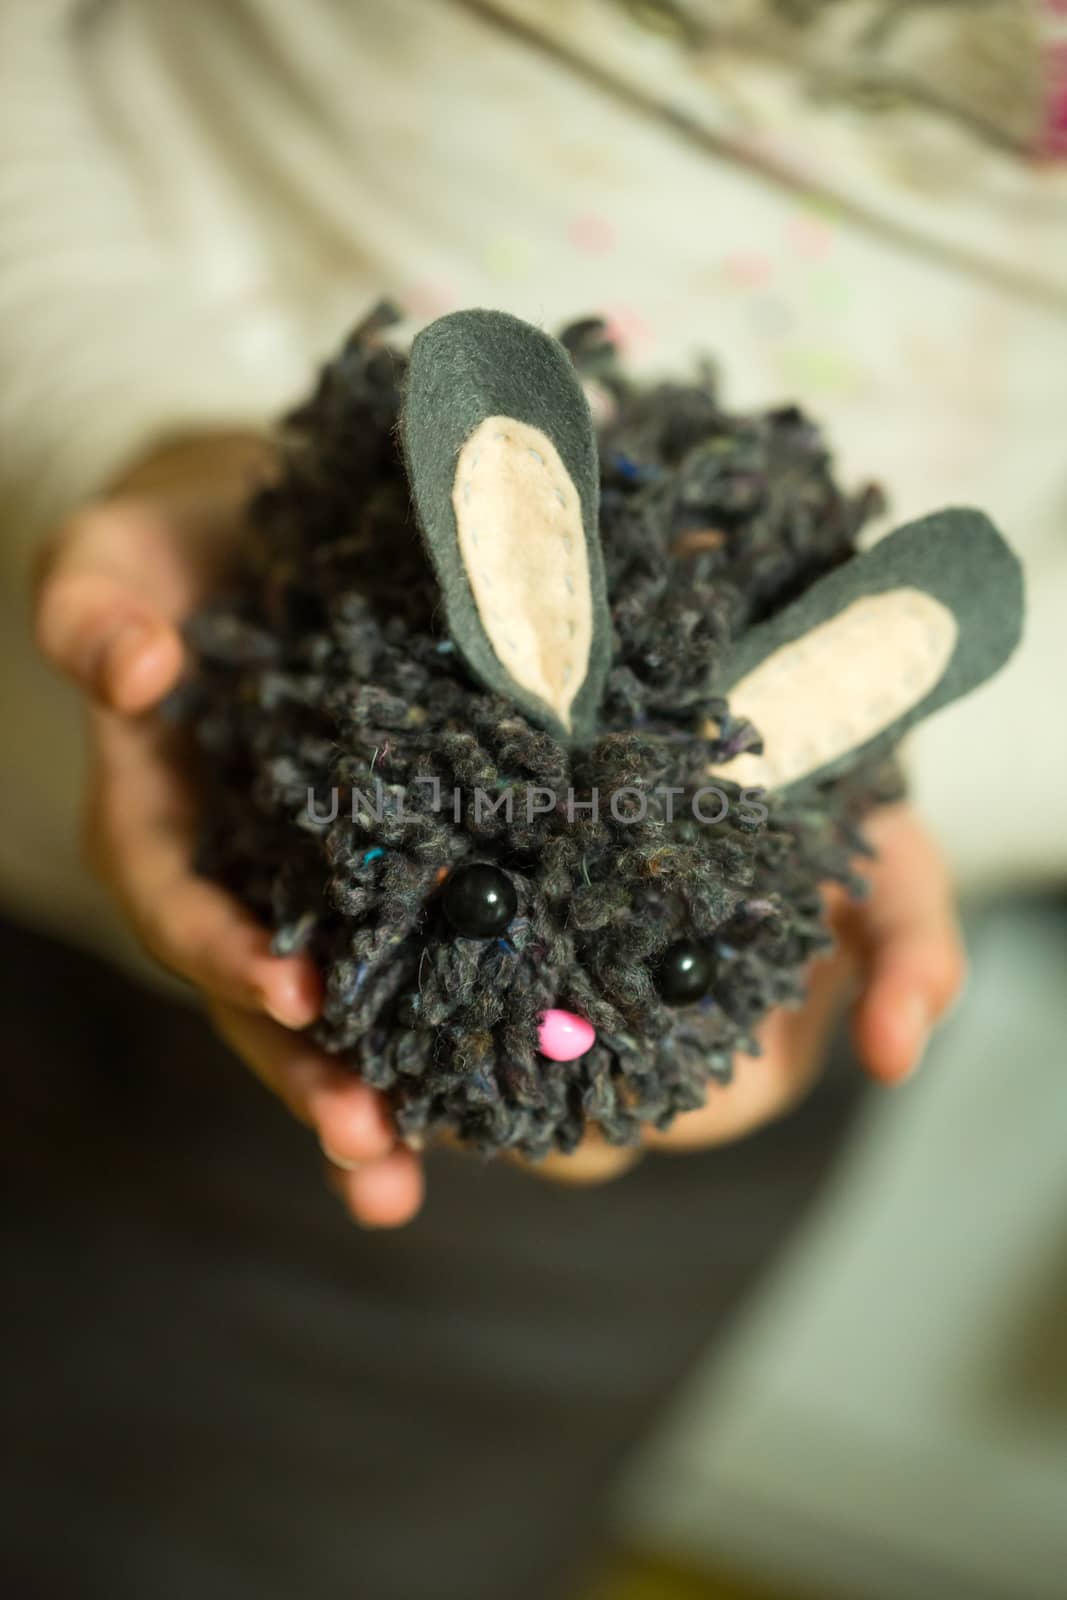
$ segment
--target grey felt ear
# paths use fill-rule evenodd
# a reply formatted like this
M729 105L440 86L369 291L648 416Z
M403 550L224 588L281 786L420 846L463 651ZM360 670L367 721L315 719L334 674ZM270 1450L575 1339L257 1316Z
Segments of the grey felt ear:
M589 408L569 358L560 343L522 320L498 311L470 310L443 317L419 333L412 346L402 420L402 436L416 511L441 586L450 636L479 681L512 701L525 715L564 740L590 739L610 659L611 634L599 537L599 478L597 450Z
M751 722L763 739L763 754L743 753L713 770L742 785L780 792L827 779L896 742L909 727L980 684L1007 660L1022 635L1023 585L1020 563L989 520L979 511L950 508L906 525L820 580L781 613L743 636L719 679L732 716Z

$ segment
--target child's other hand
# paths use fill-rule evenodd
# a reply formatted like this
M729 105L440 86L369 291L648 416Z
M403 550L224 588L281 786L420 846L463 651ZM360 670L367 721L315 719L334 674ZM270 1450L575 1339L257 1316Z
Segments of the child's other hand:
M85 815L85 853L147 949L160 963L199 989L222 1036L294 1115L314 1129L328 1157L330 1179L356 1220L373 1227L407 1222L422 1202L421 1162L398 1143L382 1097L340 1068L295 1030L313 1021L322 1002L319 978L307 957L271 955L269 935L225 892L193 872L196 810L170 736L152 712L178 681L185 663L179 624L204 594L230 546L251 463L262 449L248 441L221 440L211 445L176 449L156 458L123 485L122 496L89 508L71 520L52 542L41 564L36 605L37 638L44 654L83 688L89 703L91 777Z

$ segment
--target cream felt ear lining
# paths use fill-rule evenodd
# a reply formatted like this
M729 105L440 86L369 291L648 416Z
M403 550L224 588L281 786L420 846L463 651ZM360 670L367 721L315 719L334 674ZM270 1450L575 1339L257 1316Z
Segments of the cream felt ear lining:
M592 602L588 562L578 494L554 444L542 430L513 418L494 416L485 419L464 444L459 456L452 498L460 553L480 619L493 649L516 682L543 701L570 733L572 701L586 676L592 639Z
M865 554L854 556L809 587L797 600L741 637L716 686L726 700L731 720L749 721L762 739L762 751L747 751L713 766L712 773L747 787L781 793L797 785L825 780L896 742L910 726L979 685L1007 660L1022 634L1023 584L1020 563L987 518L976 510L950 509L925 517L887 536ZM722 731L714 721L704 730L711 739Z
M745 787L779 789L806 778L882 734L936 688L954 649L959 629L952 611L935 598L917 589L907 587L859 599L803 637L781 646L734 687L730 695L730 715L750 721L763 736L763 754L744 752L727 765L710 770Z
M411 349L401 433L417 516L440 584L449 634L473 676L565 742L594 738L600 698L610 662L612 632L606 597L599 531L599 461L589 408L567 351L547 334L505 313L473 309L440 319L419 333Z

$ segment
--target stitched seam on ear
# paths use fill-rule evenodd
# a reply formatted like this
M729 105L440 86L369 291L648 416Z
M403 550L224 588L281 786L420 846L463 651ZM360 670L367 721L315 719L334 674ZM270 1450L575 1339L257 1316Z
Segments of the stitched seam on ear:
M537 461L545 470L550 480L554 497L562 508L566 508L566 499L548 470L544 456L531 447L526 447L526 453ZM470 473L463 487L465 501L469 500L471 480L481 457L481 451L477 450L470 463ZM568 687L574 668L573 654L565 658L561 680L564 687ZM565 556L573 555L573 535L561 528L559 535ZM565 587L573 597L575 591L573 571L565 568L563 572ZM576 632L576 620L572 617L564 617L568 638L573 639ZM493 435L494 440L502 439L509 444L512 436L502 429ZM493 587L483 562L480 576L487 588ZM477 547L478 535L473 527L469 530L472 543ZM506 626L508 620L498 611L495 618ZM512 640L511 649L516 648ZM569 717L564 720L569 724Z
M591 581L583 524L581 498L552 440L540 429L519 419L501 415L485 418L464 443L459 456L452 494L460 552L476 609L494 652L502 650L502 663L522 689L539 697L570 732L573 704L587 675L593 628ZM504 441L503 460L513 451L535 461L546 479L549 494L561 514L571 514L576 527L559 526L549 514L538 525L558 543L557 571L564 593L551 597L553 621L558 618L560 639L553 643L546 628L536 628L534 613L510 619L501 608L486 556L486 530L470 513L475 478L488 446ZM585 671L579 676L578 641L582 622L580 599L584 595L588 601ZM548 650L563 651L557 680L548 667ZM530 637L525 656L515 636L514 624L520 624ZM471 547L480 554L477 568L469 561Z
M942 679L959 634L953 612L934 596L903 583L898 588L856 598L852 603L805 634L780 646L730 690L730 711L752 721L766 742L763 755L746 752L709 771L745 785L780 790L862 748L908 715ZM837 692L831 700L831 680L837 676ZM806 724L811 732L806 742L799 741Z

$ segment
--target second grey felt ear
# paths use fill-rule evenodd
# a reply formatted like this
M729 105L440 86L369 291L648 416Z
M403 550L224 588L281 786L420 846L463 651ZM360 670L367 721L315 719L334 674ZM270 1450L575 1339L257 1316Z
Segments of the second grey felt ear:
M497 311L469 310L443 317L419 333L412 347L402 421L403 442L416 511L441 586L450 636L475 675L534 721L567 741L591 738L610 657L611 634L599 537L599 475L597 449L588 405L567 353L555 339L515 317Z
M763 753L745 752L713 770L743 785L779 792L827 779L896 742L912 725L979 685L1005 662L1021 637L1024 588L1020 563L989 520L978 511L951 508L906 525L820 580L783 611L744 636L723 669L720 682L732 716L751 722L763 739Z

